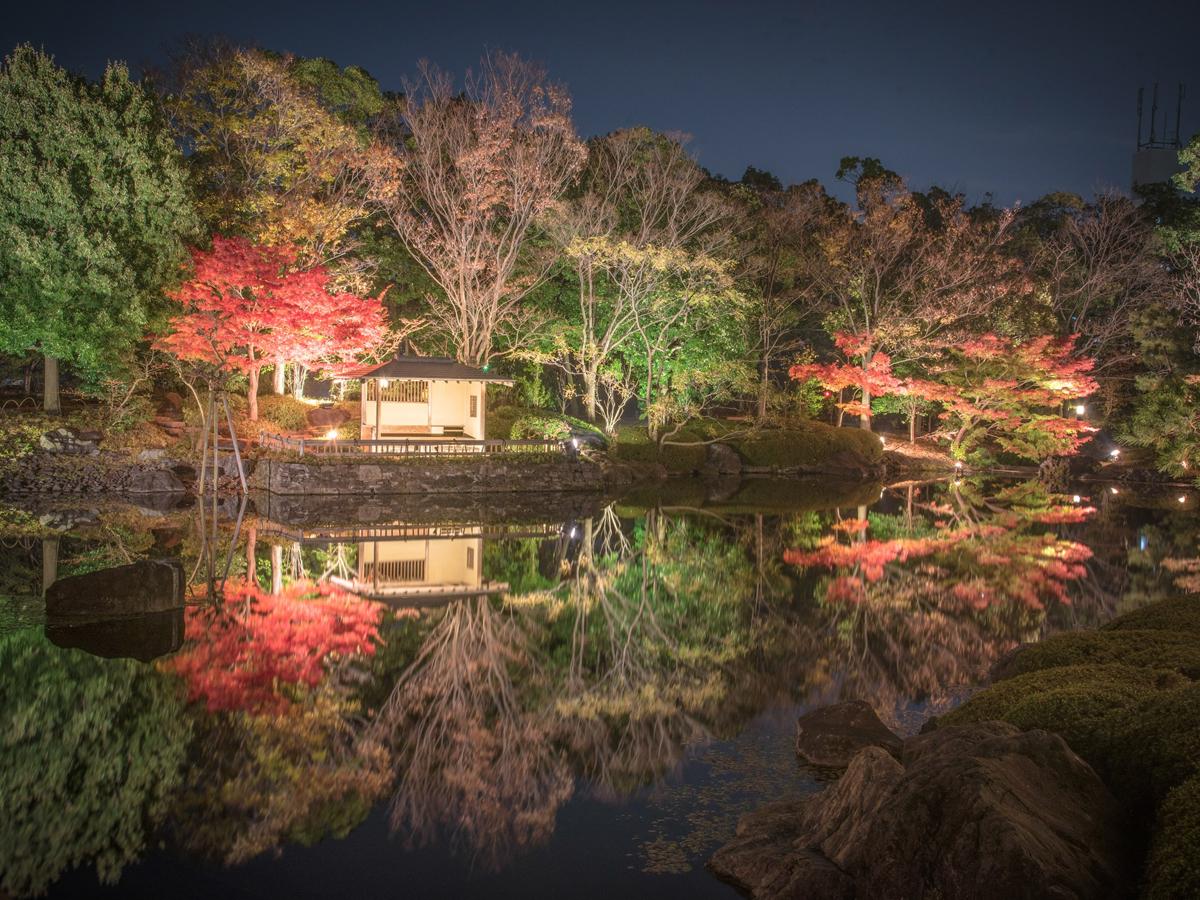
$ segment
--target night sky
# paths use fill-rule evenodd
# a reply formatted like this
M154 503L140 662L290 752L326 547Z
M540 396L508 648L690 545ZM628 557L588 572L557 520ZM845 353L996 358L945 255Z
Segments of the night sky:
M387 88L397 90L422 56L459 73L488 48L515 50L542 62L571 89L580 133L589 135L637 124L693 134L692 150L710 171L737 179L748 164L770 170L787 182L817 177L830 186L840 156L876 155L920 189L934 183L978 197L991 191L999 202L1030 201L1053 189L1088 193L1108 187L1127 188L1136 130L1135 104L1137 87L1159 81L1173 118L1176 82L1190 83L1193 96L1184 102L1183 136L1200 130L1200 2L1001 2L918 3L696 2L448 2L233 2L229 0L171 0L153 3L87 3L25 2L0 20L0 45L6 51L22 40L42 46L67 68L95 77L109 58L124 59L136 69L162 60L172 43L186 34L218 34L273 49L363 66Z

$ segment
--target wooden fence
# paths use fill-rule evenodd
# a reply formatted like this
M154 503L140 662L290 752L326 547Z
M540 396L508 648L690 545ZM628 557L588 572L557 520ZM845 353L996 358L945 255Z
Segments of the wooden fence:
M386 439L358 439L296 438L264 433L259 434L259 444L263 449L296 453L302 457L307 454L322 455L347 455L370 454L405 457L427 457L506 453L533 453L540 454L565 452L564 442L556 440L481 440L408 438Z

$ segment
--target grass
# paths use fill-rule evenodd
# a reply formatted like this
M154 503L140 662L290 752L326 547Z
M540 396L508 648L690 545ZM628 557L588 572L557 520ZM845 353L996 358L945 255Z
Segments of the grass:
M1134 819L1151 818L1155 824L1143 889L1145 898L1200 897L1200 680L1200 651L1196 637L1200 629L1200 598L1192 596L1163 601L1123 615L1097 631L1057 636L1018 652L1002 679L938 721L939 726L1001 719L1024 729L1039 728L1058 733L1098 771Z

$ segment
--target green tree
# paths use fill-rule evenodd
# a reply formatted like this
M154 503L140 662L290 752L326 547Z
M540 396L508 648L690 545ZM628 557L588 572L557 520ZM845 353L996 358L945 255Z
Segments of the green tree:
M0 350L17 355L36 351L45 357L45 409L59 412L58 364L61 359L76 368L88 383L118 372L159 311L164 287L178 276L186 242L199 234L181 155L169 138L150 95L132 80L124 64L110 64L98 85L67 74L47 55L24 44L7 57L0 72Z

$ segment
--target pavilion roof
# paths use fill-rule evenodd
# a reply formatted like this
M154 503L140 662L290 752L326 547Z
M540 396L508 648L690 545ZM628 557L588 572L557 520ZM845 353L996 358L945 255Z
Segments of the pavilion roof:
M512 380L488 371L461 363L449 357L423 357L408 355L398 355L393 359L381 364L348 368L337 373L340 378L372 379L385 378L398 380L477 381L512 384Z

